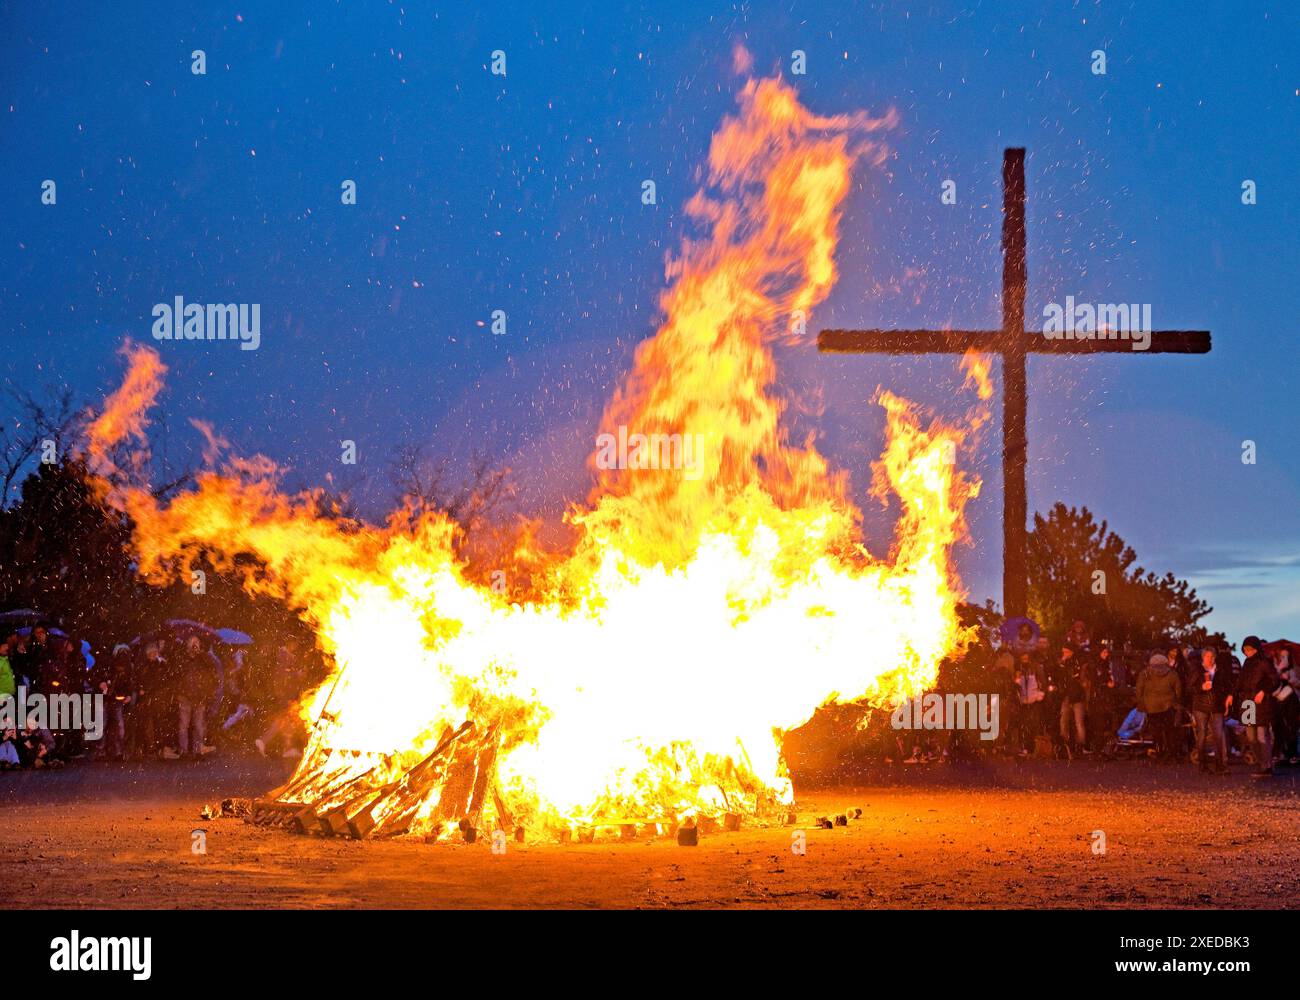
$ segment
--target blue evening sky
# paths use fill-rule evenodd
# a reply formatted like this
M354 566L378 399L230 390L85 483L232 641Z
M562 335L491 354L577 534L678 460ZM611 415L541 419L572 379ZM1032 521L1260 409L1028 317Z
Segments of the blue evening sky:
M761 73L782 69L816 112L898 109L887 168L861 172L846 211L839 284L812 326L996 326L1000 315L1000 157L1004 145L1028 146L1029 321L1050 301L1152 302L1156 328L1211 328L1213 354L1030 362L1030 508L1084 503L1113 524L1150 568L1188 577L1216 608L1210 627L1300 638L1300 448L1295 431L1300 139L1300 10L1295 3L985 3L383 4L0 3L0 153L6 174L0 210L0 375L7 385L68 381L91 400L116 383L123 338L149 339L152 306L181 294L191 301L261 303L262 348L244 353L231 344L162 344L171 373L159 416L167 452L184 462L200 444L187 419L209 419L243 451L260 451L292 468L297 486L338 477L377 515L391 496L387 465L400 445L419 441L460 463L476 451L510 463L520 473L526 510L551 513L584 493L593 424L636 342L654 331L665 256L687 231L682 210L715 126L734 105L733 46L744 43ZM870 398L879 384L954 416L966 405L952 359L829 358L807 346L780 349L781 383L834 462L850 469L875 548L887 547L890 520L865 495L884 425ZM996 424L965 461L986 479L958 565L974 599L999 595L1001 497ZM340 440L358 442L359 466L340 470ZM357 180L358 205L339 204L343 179ZM494 308L508 313L506 336L485 327ZM505 80L487 70L494 49L507 53ZM658 205L641 205L642 180L656 180ZM57 205L40 204L42 180L57 181ZM807 74L789 76L793 50L807 52ZM943 180L956 181L958 204L939 204ZM207 75L191 74L191 50L207 52ZM1256 181L1258 204L1241 204L1244 179ZM1106 50L1107 74L1091 73L1093 50ZM1256 442L1257 464L1242 464L1243 440Z

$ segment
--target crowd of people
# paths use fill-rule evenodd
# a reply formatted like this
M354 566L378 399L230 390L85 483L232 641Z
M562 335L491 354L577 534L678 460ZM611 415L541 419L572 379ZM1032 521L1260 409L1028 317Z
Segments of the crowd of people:
M80 642L40 624L0 635L0 696L17 694L20 688L30 695L90 694L102 705L102 731L94 741L82 730L50 730L35 712L0 731L0 769L58 767L78 759L133 760L154 756L169 760L198 759L222 749L249 749L286 756L300 755L306 732L294 707L307 684L308 661L295 639L286 640L269 656L260 655L248 647L226 645L199 631L152 633L133 642L116 644L107 656L90 658Z
M887 762L919 763L984 753L1004 756L1107 759L1144 756L1161 763L1192 762L1203 772L1225 773L1230 762L1248 764L1256 776L1272 775L1275 767L1300 765L1300 646L1281 639L1270 643L1252 635L1242 640L1240 658L1225 647L1193 647L1170 641L1153 650L1118 649L1107 640L1093 641L1083 621L1076 621L1061 640L1052 644L1027 618L1006 625L996 646L974 647L965 656L943 662L936 690L956 694L981 693L998 696L999 718L996 738L987 742L946 724L934 732L891 730L888 711L875 712L868 726L880 757Z

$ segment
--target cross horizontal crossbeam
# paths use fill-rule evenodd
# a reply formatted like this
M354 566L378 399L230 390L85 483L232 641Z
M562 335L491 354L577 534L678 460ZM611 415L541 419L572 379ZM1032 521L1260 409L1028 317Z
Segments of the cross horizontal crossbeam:
M970 350L986 353L1004 353L1003 331L981 330L897 330L878 329L856 330L830 329L819 332L818 349L825 353L936 354L963 354ZM1115 337L1092 339L1051 339L1040 333L1026 330L1024 348L1027 353L1054 355L1096 354L1100 353L1203 354L1211 351L1211 335L1209 331L1192 330L1151 331L1149 346L1142 350L1136 349L1134 340Z

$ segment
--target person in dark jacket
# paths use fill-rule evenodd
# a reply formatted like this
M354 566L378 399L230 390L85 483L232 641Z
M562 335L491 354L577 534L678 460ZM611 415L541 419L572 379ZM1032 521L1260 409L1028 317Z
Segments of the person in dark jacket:
M1048 685L1041 662L1036 652L1022 651L1016 655L1013 667L1012 681L1015 685L1017 700L1017 719L1019 726L1020 743L1019 756L1027 756L1034 751L1036 740L1043 730L1043 714Z
M1166 656L1170 665L1178 674L1182 682L1183 687L1180 705L1183 711L1190 713L1195 677L1199 669L1199 664L1190 659L1181 647L1176 643L1170 642L1167 649Z
M177 688L178 756L198 758L207 751L205 747L207 712L221 687L222 671L220 662L214 654L204 648L199 636L189 636L177 666Z
M65 695L79 698L86 690L85 658L81 650L79 642L68 636L51 636L49 640L49 654L41 670L41 679L35 690L46 697ZM54 733L55 746L54 755L63 761L82 756L84 749L83 733L79 730L60 730Z
M48 632L44 626L36 625L27 636L20 637L18 652L20 672L26 679L26 686L33 691L40 691L46 666L52 654Z
M103 759L122 760L125 755L127 716L135 694L133 659L130 647L125 644L117 644L108 660L97 661L91 677L92 693L102 695L104 700L104 717L106 721L104 740L101 750Z
M34 712L28 719L26 725L16 733L16 748L21 766L25 768L37 768L49 766L62 766L62 760L55 754L55 738L49 730L36 725L36 716Z
M1280 682L1271 658L1261 651L1262 640L1252 635L1243 640L1242 651L1245 658L1236 683L1236 700L1242 723L1245 727L1248 745L1254 747L1257 759L1256 778L1273 774L1272 761L1273 748L1272 731L1274 693Z
M1067 750L1083 750L1087 748L1085 716L1086 702L1086 687L1088 663L1076 654L1076 648L1067 642L1061 647L1060 659L1055 672L1055 684L1060 694L1059 729L1060 737ZM1071 742L1071 727L1075 739Z
M1215 754L1215 771L1220 774L1226 773L1227 751L1224 723L1224 716L1233 691L1233 681L1230 671L1220 668L1218 655L1214 649L1206 648L1201 651L1200 662L1194 668L1191 697L1191 706L1195 729L1200 771L1210 771L1207 740L1212 737Z
M1300 734L1300 673L1297 669L1292 650L1285 648L1270 649L1267 643L1263 652L1272 657L1279 676L1279 685L1274 694L1274 712L1273 731L1275 752L1279 759L1284 758L1292 765L1300 762L1297 756L1297 738Z
M1150 658L1147 666L1138 677L1137 696L1138 708L1146 714L1150 731L1159 748L1159 759L1166 762L1171 761L1175 755L1174 738L1174 724L1175 710L1181 701L1182 691L1181 679L1163 654L1155 653Z
M1000 734L995 746L1001 753L1010 756L1015 755L1020 746L1020 705L1015 678L1015 657L1004 647L994 653L989 678L992 688L998 694Z
M1092 662L1092 672L1098 685L1105 686L1107 681L1112 681L1116 687L1124 687L1129 681L1126 671L1122 664L1115 659L1113 648L1108 644L1102 644L1096 652L1096 658Z
M172 693L171 668L165 658L161 640L145 642L142 650L138 652L133 675L131 720L127 730L127 757L133 761L156 752L159 733L170 710Z
M47 696L63 693L72 693L72 666L69 654L69 640L56 636L50 638L44 651L39 657L41 665L37 670L39 679L34 686L37 692Z
M1122 667L1114 661L1112 649L1104 645L1099 648L1095 659L1089 663L1087 692L1088 714L1088 730L1094 740L1094 751L1104 751L1109 741L1115 737L1118 728L1131 705L1126 698L1126 691L1122 680L1123 672Z

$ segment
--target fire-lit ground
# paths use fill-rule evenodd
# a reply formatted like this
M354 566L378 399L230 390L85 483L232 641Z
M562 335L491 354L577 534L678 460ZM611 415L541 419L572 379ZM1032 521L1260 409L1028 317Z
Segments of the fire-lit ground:
M1007 762L867 771L858 786L800 794L800 828L809 830L806 856L790 853L790 829L745 830L706 837L696 849L665 841L584 845L510 844L505 856L493 856L487 844L430 845L411 839L359 842L307 838L251 826L235 819L199 820L200 805L226 795L255 794L285 777L282 763L235 760L188 765L86 765L54 773L0 774L0 899L2 907L579 907L700 908L737 907L953 908L976 907L1288 907L1300 894L1300 843L1293 834L1300 817L1300 774L1255 783L1238 767L1225 779L1143 762L1083 763ZM813 817L860 806L864 817L847 828L811 830ZM191 831L207 829L207 855L191 853ZM1106 833L1106 855L1094 856L1092 830Z

